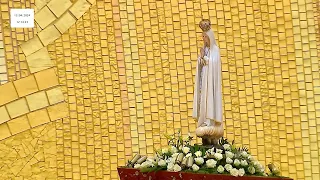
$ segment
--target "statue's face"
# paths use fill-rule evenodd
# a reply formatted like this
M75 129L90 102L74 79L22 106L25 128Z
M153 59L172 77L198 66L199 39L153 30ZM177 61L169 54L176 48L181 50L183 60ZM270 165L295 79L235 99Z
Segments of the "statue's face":
M210 46L210 40L208 36L204 31L202 34L203 42L204 40L204 45L208 47Z

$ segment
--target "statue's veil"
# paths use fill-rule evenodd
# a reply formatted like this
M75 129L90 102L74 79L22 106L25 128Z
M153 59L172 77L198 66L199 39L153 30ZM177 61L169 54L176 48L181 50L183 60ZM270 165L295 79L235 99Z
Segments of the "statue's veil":
M214 35L214 33L211 29L206 32L206 33L208 36L210 40L210 50L213 50L214 48L218 48L217 47L216 41Z

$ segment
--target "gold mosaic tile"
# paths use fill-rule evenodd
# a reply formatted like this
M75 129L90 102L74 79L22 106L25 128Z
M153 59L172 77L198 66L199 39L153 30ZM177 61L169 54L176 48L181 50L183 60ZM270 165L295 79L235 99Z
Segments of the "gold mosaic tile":
M60 33L54 25L50 25L47 27L38 34L39 38L43 44L45 46L46 46L54 41L62 35Z
M69 27L73 25L76 21L76 19L71 15L69 11L67 12L60 17L62 18L58 18L60 19L55 23L55 25L60 32L62 34L69 29Z
M60 88L61 87L59 87L46 91L47 96L49 100L50 105L56 104L60 102L64 101L64 96Z
M0 138L1 140L11 136L11 134L8 126L7 123L2 123L4 124L0 124Z
M34 3L38 10L42 9L44 6L48 4L51 0L35 0Z
M61 103L54 105L47 108L51 121L53 121L63 118L67 117L69 114L69 110L66 103Z
M85 0L77 0L76 3L74 3L70 9L70 12L78 19L88 10L91 5L90 3L89 3Z
M39 110L32 112L28 114L27 115L27 116L29 120L29 122L32 128L46 123L50 122L50 117L49 119L48 113L46 109L42 109L40 110Z
M26 56L28 56L37 51L41 49L42 47L43 49L43 45L40 40L38 36L35 36L35 37L21 44L21 48L25 55Z
M6 106L1 106L0 109L0 124L1 124L9 120L10 120L9 114L8 113L5 107Z
M56 20L56 16L53 13L51 9L50 9L46 6L41 9L41 10L36 13L35 14L35 19L36 23L40 26L41 29L44 29L50 24L54 21Z
M13 135L16 134L17 134L24 131L28 129L30 129L30 127L27 116L25 115L24 115L9 121L7 124L8 124L10 131Z
M18 95L16 91L12 82L10 82L0 86L0 106L12 101L18 99Z
M51 60L48 52L46 47L45 47L26 57L27 62L31 73L34 73L42 70L47 69L54 66Z
M42 91L26 96L26 98L30 111L32 111L40 109L45 107L49 105L45 91Z
M47 5L50 10L59 18L72 4L70 1L71 0L52 0L47 4L49 5Z
M19 96L20 97L22 97L28 95L37 91L38 91L38 88L35 79L33 75L30 75L30 76L23 78L13 82Z
M56 73L54 69L55 68L51 68L49 69L48 69L35 73L35 77L39 88L39 90L43 90L54 86L58 85L58 81L56 77L57 77Z
M6 104L6 107L11 118L14 118L27 113L29 112L29 108L28 106L25 98L21 98L17 100L10 103Z

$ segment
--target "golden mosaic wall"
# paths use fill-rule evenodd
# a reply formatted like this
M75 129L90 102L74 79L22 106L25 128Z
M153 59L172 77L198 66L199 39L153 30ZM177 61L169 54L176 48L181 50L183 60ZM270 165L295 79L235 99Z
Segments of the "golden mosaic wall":
M193 81L197 56L201 44L200 29L197 25L202 18L210 18L221 50L222 66L225 136L249 147L254 156L264 163L274 162L281 167L282 175L303 180L320 179L320 91L319 58L320 52L319 19L319 1L315 0L268 1L262 0L237 1L233 0L191 0L184 1L172 0L157 1L119 0L33 0L11 1L1 0L0 61L0 77L7 77L9 82L0 86L0 179L118 179L116 167L123 165L136 152L153 155L153 147L159 147L167 143L162 133L172 133L180 127L184 135L190 132L194 135L196 124L191 117L193 96ZM9 24L9 8L36 8L35 20L37 29L11 29Z

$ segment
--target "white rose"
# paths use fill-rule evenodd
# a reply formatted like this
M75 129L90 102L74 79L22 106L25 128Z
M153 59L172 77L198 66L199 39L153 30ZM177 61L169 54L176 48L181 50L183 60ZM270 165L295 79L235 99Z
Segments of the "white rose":
M223 146L226 151L231 150L231 146L228 144L224 144Z
M175 164L173 168L173 171L177 172L181 171L181 167L177 164Z
M166 158L166 163L168 163L172 162L172 158L171 157L167 159Z
M158 165L162 167L165 166L166 166L166 161L162 159L158 162Z
M217 161L213 160L214 159L210 159L206 161L206 164L208 168L212 168L216 167Z
M234 165L237 166L238 166L242 163L237 159L234 160Z
M176 153L172 154L172 157L175 158L179 155L179 153Z
M216 149L216 153L221 153L219 154L223 153L223 150L222 149Z
M152 167L155 165L149 161L146 161L141 164L141 168L145 168Z
M145 161L149 161L151 164L156 164L156 162L154 158L149 158Z
M230 170L230 174L233 176L237 177L239 175L239 171L235 168L234 168Z
M178 150L175 146L171 146L170 151L172 153L177 153L178 151Z
M234 154L232 152L226 151L225 155L226 153L226 157L228 157L232 159L234 156Z
M247 158L250 160L252 159L252 156L250 155L249 154Z
M221 165L219 165L217 169L217 170L219 173L223 173L224 171L224 167Z
M162 150L162 154L165 154L169 152L168 149L169 148L163 148Z
M244 176L245 174L245 170L242 168L241 167L238 171L239 176Z
M246 160L241 160L241 165L245 167L246 166L248 166L248 164Z
M195 164L193 164L192 167L193 171L198 171L199 170L199 166L198 166Z
M177 158L177 156L174 157L173 156L170 162L174 164Z
M167 168L168 171L173 171L174 164L172 163L168 163Z
M204 159L201 157L196 158L194 159L197 165L202 165L204 163Z
M227 157L226 159L226 163L231 164L233 163L233 160L231 158Z
M191 152L190 154L189 152L185 157L187 158L192 156Z
M241 156L246 158L247 156L248 158L248 153L246 151L242 151L241 154Z
M259 164L260 171L263 172L265 171L263 170L265 170L263 165Z
M248 169L249 173L251 174L255 174L255 168L253 166L249 166Z
M201 157L202 156L202 152L201 151L197 151L196 153L195 151L195 155L198 157Z
M142 166L140 164L136 164L135 163L134 168L138 169Z
M232 165L228 164L227 163L224 167L229 173L232 168L233 168Z
M260 163L257 161L253 161L254 166L259 166Z
M219 160L223 159L223 155L219 153L215 153L214 156L217 160Z
M190 150L190 148L188 147L183 147L182 150L184 154L188 154Z

